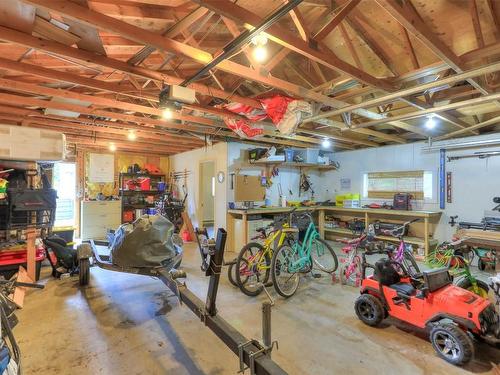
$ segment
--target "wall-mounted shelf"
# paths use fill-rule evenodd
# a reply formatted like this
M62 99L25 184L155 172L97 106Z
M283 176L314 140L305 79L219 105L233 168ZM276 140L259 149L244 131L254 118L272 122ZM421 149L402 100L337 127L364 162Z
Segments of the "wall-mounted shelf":
M326 165L310 163L289 162L277 161L260 161L258 160L253 162L249 162L250 165L261 166L278 166L281 168L305 168L323 170L335 170L338 168L333 165Z

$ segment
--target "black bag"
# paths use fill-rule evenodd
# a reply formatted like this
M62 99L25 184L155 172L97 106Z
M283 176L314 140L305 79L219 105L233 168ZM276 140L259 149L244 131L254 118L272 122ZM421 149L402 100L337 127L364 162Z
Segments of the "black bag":
M69 272L75 269L78 263L77 258L77 251L71 247L67 247L64 239L54 236L43 240L44 244L47 248L47 250L51 250L55 254L57 261L58 265L52 265L54 269L60 266L65 267Z

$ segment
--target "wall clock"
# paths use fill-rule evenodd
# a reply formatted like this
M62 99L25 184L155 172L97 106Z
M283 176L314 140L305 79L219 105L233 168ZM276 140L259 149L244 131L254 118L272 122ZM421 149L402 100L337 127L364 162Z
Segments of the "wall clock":
M223 171L219 171L217 174L217 179L219 183L223 183L225 179L225 173Z

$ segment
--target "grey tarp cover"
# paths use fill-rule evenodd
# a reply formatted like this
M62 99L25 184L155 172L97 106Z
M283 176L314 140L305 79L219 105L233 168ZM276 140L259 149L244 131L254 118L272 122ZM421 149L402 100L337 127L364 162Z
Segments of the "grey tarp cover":
M172 235L174 232L174 225L168 220L162 216L158 215L144 215L130 224L122 224L116 231L111 247L111 260L114 265L122 267L155 267L167 265L177 254L175 246L172 240Z

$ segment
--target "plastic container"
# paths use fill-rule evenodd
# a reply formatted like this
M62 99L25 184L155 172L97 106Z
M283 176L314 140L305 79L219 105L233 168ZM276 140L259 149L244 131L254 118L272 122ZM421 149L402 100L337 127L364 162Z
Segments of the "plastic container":
M148 177L141 177L137 179L137 182L140 188L140 190L144 191L148 191L151 190L151 179Z
M132 211L124 211L123 214L123 221L126 222L130 222L134 220L134 212Z
M290 149L285 149L285 161L288 162L293 162L294 154L294 150Z
M166 183L162 181L161 181L159 182L158 182L157 186L157 190L160 192L164 192L166 189Z

